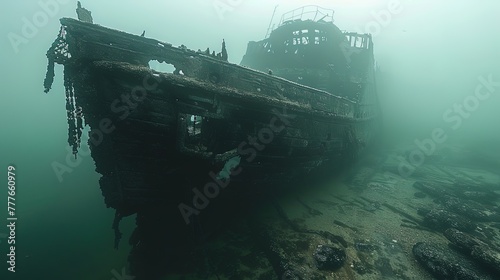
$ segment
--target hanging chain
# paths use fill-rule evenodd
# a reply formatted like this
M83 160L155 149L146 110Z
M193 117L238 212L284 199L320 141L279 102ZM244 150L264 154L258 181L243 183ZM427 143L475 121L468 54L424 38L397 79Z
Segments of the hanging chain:
M64 65L64 81L68 129L68 144L72 147L72 151L75 157L76 158L81 142L81 138L83 127L83 118L82 107L78 106L76 97L74 93L73 68L68 63L71 57L66 39L67 33L66 28L62 26L56 39L50 48L47 53L48 60L47 73L44 82L45 92L47 93L51 88L54 77L54 67L55 63Z

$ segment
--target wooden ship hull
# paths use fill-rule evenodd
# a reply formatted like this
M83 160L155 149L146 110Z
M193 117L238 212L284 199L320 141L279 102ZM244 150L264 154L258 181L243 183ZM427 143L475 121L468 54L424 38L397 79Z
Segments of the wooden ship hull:
M268 71L262 69L265 65L252 58L257 43L250 44L244 62L257 70L227 62L224 47L222 55L213 55L208 51L192 51L183 46L177 47L155 40L64 17L58 37L48 52L49 64L45 85L46 93L54 80L54 63L63 64L69 129L69 142L76 156L84 124L90 128L89 143L97 172L102 175L99 182L107 206L116 209L115 230L119 241L118 221L121 217L137 213L153 214L152 205L161 206L170 224L189 224L207 209L212 207L211 199L227 196L245 196L236 185L261 186L305 176L311 171L320 167L337 168L352 161L372 140L378 127L378 106L349 98L349 94L374 95L372 45L360 47L348 46L363 58L364 76L341 74L330 79L330 85L339 86L339 95L326 84L317 87L288 77L294 68L275 67ZM175 66L173 73L157 72L147 65L154 60ZM149 223L153 232L153 222L138 221L138 225ZM341 34L348 44L349 35Z
M184 191L182 186L172 186L168 182L202 176L207 183L214 180L209 173L218 174L230 158L238 158L231 167L241 172L229 178L234 181L265 181L272 178L288 179L291 174L306 173L316 167L330 162L343 163L359 153L363 143L368 143L373 135L375 115L364 115L359 112L359 105L347 98L293 82L277 76L229 63L206 54L172 46L155 40L110 29L97 25L66 18L61 20L63 33L56 61L65 65L65 83L69 101L90 128L90 145L97 172L103 175L100 182L107 205L116 209L129 208L151 201L176 199L168 201L176 206L181 202L176 194ZM147 66L151 59L172 64L181 74L156 72ZM70 135L71 146L78 145L79 136L77 131ZM74 121L79 117L77 112Z

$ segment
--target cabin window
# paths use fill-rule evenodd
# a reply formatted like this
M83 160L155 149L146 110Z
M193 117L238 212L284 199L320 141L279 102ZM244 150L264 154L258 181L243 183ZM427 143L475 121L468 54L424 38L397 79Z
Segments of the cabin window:
M305 45L309 44L309 38L307 37L301 37L299 38L293 38L293 45Z
M187 124L187 132L189 136L195 136L199 134L201 134L202 116L194 115L188 115Z

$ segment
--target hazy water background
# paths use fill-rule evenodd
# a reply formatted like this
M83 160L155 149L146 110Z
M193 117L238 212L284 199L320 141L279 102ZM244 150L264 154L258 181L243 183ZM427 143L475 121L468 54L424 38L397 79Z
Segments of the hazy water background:
M259 40L264 37L275 5L279 5L277 15L305 4L316 4L335 10L335 22L341 30L374 31L375 56L383 74L379 83L383 91L379 92L386 128L385 136L396 143L411 145L415 139L428 138L435 127L443 128L449 137L449 143L456 142L480 148L492 155L499 155L500 88L474 110L456 130L451 129L451 123L443 119L444 112L474 93L479 76L493 75L493 81L500 81L500 26L498 18L500 3L494 0L474 1L419 1L401 0L398 14L391 14L390 20L377 21L374 15L383 13L391 1L380 0L340 1L284 1L245 0L228 2L234 4L228 11L218 13L214 5L226 2L209 0L174 1L88 0L81 3L90 10L97 24L137 34L146 29L146 36L194 49L220 50L221 39L226 39L230 62L239 63L249 40ZM59 181L50 165L55 161L64 163L68 154L67 145L67 128L61 67L56 67L56 76L52 92L43 94L43 83L47 62L45 54L59 31L59 17L75 17L76 1L57 1L58 11L15 51L8 37L10 32L22 36L23 17L31 21L35 15L43 10L36 0L7 1L2 8L1 43L2 56L0 114L1 133L0 148L0 169L5 170L10 163L17 167L17 266L16 279L113 279L112 270L120 271L126 263L127 248L126 241L134 222L130 217L121 225L125 235L119 251L113 250L112 211L106 208L98 184L99 175L94 171L94 164L90 157L81 156L82 162ZM0 216L5 222L6 208L6 187L0 191ZM0 275L13 276L5 273L6 239L0 239L2 265ZM6 232L5 226L0 226L0 234ZM377 25L381 29L366 29Z

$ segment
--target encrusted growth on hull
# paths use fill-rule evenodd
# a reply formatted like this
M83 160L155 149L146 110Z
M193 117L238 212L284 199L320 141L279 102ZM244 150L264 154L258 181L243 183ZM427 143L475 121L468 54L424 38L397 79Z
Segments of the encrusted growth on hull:
M76 158L81 142L81 138L83 127L83 120L82 107L78 106L76 97L74 92L73 81L74 69L71 65L67 65L71 57L66 39L66 30L64 26L62 26L56 39L50 48L47 52L48 63L46 76L44 82L45 93L49 92L52 86L55 74L54 74L55 63L65 65L64 70L64 84L66 100L66 107L68 127L68 143L71 148L72 146L72 151Z

